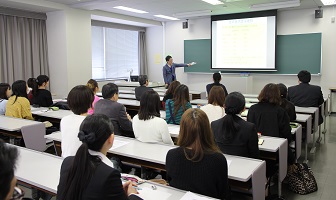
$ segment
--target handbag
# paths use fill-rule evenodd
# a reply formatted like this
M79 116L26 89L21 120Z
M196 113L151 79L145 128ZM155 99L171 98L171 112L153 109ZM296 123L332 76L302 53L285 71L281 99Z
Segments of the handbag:
M287 174L289 186L290 190L294 192L302 195L311 193L317 191L318 189L317 183L312 170L311 169L307 164L303 163L295 163L291 165L290 165L288 169L288 174Z

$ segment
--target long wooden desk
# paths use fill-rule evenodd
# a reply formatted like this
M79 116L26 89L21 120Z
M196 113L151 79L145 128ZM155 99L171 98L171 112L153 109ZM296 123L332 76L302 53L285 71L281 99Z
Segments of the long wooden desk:
M176 146L161 144L153 144L143 143L135 139L119 136L115 136L114 146L108 151L111 155L119 157L122 161L127 162L145 167L162 170L165 170L165 161L167 152L171 149L176 148ZM266 169L266 165L264 161L240 157L235 156L225 155L226 159L231 161L228 172L230 183L233 187L239 185L239 187L243 186L247 189L252 186L252 194L254 199L265 199L265 191ZM60 135L51 134L44 137L60 143L61 139Z
M17 147L19 151L19 157L17 165L16 176L20 184L27 185L38 189L44 191L53 195L57 195L57 187L59 182L60 174L60 170L63 159L60 157L54 156L50 154L36 151L20 147ZM172 187L166 186L151 182L146 182L138 186L140 188L139 192L139 196L146 197L146 200L162 199L167 200L172 200L181 199L186 193L186 191L180 190ZM155 186L155 191L152 186ZM214 198L206 197L212 199Z

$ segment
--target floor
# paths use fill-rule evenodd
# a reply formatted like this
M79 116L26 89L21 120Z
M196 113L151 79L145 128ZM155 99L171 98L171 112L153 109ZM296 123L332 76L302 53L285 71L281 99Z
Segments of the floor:
M287 200L331 200L336 199L336 168L335 170L336 162L336 115L332 115L327 118L327 131L325 143L322 139L321 144L317 144L316 153L308 155L309 162L308 164L312 169L318 184L318 191L310 194L304 195L295 194L289 190L287 185L283 183L283 198ZM239 194L233 194L232 199L242 200L253 199L250 197ZM271 193L276 195L278 186L276 184L271 187ZM26 193L26 197L29 197L31 193L29 189L25 189ZM300 164L303 160L303 154L299 160ZM55 197L51 199L55 200Z

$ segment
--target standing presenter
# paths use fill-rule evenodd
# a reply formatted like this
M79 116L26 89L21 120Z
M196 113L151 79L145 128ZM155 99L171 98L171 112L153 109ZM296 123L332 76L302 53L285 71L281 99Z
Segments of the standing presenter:
M197 63L191 62L193 63L183 64L179 64L173 63L173 59L169 54L165 59L167 63L163 67L163 76L165 84L165 86L167 89L171 82L176 80L176 77L175 68L180 67L188 67Z

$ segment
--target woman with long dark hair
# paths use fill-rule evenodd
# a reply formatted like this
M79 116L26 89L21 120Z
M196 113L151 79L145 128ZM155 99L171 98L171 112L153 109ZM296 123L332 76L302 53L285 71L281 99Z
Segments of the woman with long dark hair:
M171 99L167 100L166 105L166 120L168 124L180 124L180 121L183 114L186 110L192 107L190 103L189 92L189 90L187 86L183 84L180 84L175 90L173 99Z
M11 87L8 83L0 83L0 115L5 115L6 107L8 100L8 99L11 95L12 94Z
M63 161L60 174L60 180L57 191L57 200L64 200L113 200L142 199L134 195L134 194L138 193L131 182L127 182L122 186L121 177L119 171L113 168L113 164L106 156L108 150L112 147L114 139L114 129L111 121L107 116L100 114L93 114L85 118L80 127L78 137L82 143L75 156L68 157Z
M133 117L133 129L135 138L143 142L156 143L160 143L173 144L171 137L168 130L168 126L165 120L160 117L160 98L157 92L153 91L146 91L142 96L140 100L140 106L139 113Z
M207 116L201 109L188 109L183 115L181 120L179 137L178 138L178 148L173 149L168 152L166 158L166 162L167 180L171 186L184 190L193 192L220 199L230 199L230 191L228 185L228 170L226 158L220 151L216 145L211 130L209 121Z
M211 127L218 147L220 148L223 153L233 155L255 158L259 158L258 139L257 131L254 124L246 121L239 116L237 116L245 110L245 98L241 93L237 92L232 92L226 97L225 102L225 109L226 115L222 118L211 123Z
M33 120L29 100L27 99L27 95L28 87L25 81L23 80L17 80L19 81L15 81L12 85L12 95L8 100L6 107L6 111L5 115L7 116L25 119L28 119Z
M32 98L32 103L39 106L44 107L48 107L52 105L53 103L51 93L45 88L48 86L49 82L49 77L45 75L40 75L35 79L35 83L33 84L32 93L33 97Z

